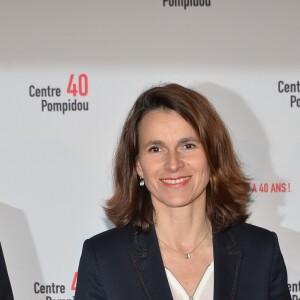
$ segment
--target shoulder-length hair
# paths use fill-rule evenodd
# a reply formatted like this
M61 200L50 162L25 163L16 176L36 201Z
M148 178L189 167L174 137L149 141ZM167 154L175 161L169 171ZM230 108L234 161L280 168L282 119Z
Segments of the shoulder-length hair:
M120 138L116 152L114 164L114 175L115 193L107 202L105 210L108 217L117 227L123 227L131 223L135 226L138 232L146 232L153 221L153 207L150 194L146 187L139 187L139 179L136 169L136 162L139 154L138 131L139 122L148 112L159 109L174 110L190 124L198 135L204 149L210 170L211 177L206 190L206 213L216 231L220 231L238 222L245 222L248 217L247 209L250 193L250 181L243 173L236 155L234 151L228 130L214 108L204 96L192 90L176 84L168 84L164 86L154 87L142 93L135 102L126 119Z

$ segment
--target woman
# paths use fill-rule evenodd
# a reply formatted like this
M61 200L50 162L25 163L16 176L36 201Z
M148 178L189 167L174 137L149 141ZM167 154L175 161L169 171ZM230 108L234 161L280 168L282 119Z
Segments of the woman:
M121 135L115 159L115 194L107 203L106 212L109 219L115 224L116 228L97 235L85 242L79 268L76 296L75 300L141 300L145 299L170 300L228 299L246 300L273 299L282 300L291 299L287 285L287 277L286 270L275 233L245 223L248 216L247 212L250 190L249 180L244 176L234 152L228 132L222 121L210 103L201 95L194 91L174 84L151 88L138 98L128 116Z

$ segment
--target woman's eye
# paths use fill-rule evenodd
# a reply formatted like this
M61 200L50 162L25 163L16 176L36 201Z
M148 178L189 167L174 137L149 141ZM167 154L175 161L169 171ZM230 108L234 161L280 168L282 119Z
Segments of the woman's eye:
M149 150L149 152L155 152L153 153L158 152L160 151L160 148L158 147L151 147Z
M195 148L195 145L193 144L185 144L184 147L186 149L191 149Z

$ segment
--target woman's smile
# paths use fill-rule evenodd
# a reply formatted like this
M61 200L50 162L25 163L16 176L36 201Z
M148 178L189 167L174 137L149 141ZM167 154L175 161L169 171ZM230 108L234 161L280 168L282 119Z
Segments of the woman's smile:
M169 187L175 188L179 188L185 186L189 181L192 176L181 176L183 177L171 178L164 178L159 180L165 185Z

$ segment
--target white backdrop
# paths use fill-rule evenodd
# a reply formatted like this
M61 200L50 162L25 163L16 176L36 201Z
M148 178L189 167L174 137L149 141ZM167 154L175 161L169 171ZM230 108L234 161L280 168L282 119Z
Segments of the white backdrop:
M127 112L138 95L145 89L162 82L175 82L193 88L209 98L222 116L230 129L235 146L247 172L253 179L255 186L250 222L277 232L287 266L293 300L300 299L300 239L299 202L300 162L298 155L300 144L300 102L291 103L291 95L300 99L300 91L282 93L278 89L278 82L298 84L300 62L299 57L300 43L298 39L300 2L296 0L283 1L211 0L209 6L190 7L170 6L177 1L150 0L107 1L91 0L42 1L38 0L0 0L0 32L1 36L0 61L1 100L0 119L0 238L16 300L36 300L73 299L77 269L83 241L87 238L112 226L106 218L101 207L112 192L111 175L111 164L117 138ZM30 87L60 89L60 95L37 97L30 96ZM47 111L52 108L74 103L76 98L77 105L84 102L89 110L75 111ZM67 92L71 73L78 90L76 96ZM50 285L51 289L44 293L42 285ZM43 99L50 105L42 110Z

